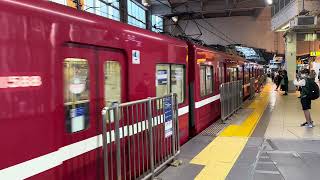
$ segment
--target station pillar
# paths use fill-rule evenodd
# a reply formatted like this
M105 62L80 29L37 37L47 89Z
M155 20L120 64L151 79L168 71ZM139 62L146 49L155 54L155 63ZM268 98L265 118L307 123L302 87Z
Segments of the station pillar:
M287 70L288 74L289 85L288 86L288 92L290 93L294 93L296 90L296 88L293 83L296 77L296 66L297 48L297 33L295 32L290 32L286 34L285 39L286 37L285 52L285 61L286 59L285 69Z

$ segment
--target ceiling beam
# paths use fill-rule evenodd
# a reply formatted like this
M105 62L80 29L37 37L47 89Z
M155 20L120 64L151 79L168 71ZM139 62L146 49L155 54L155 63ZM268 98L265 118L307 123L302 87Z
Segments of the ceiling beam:
M185 12L201 13L205 14L210 13L217 13L215 12L223 13L228 12L248 10L257 9L261 9L265 7L265 5L264 0L246 0L246 3L242 3L245 1L236 1L238 5L234 6L234 0L217 1L199 0L190 0L192 1L188 1L181 3L183 4L172 4L172 8L165 6L162 4L153 4L151 7L152 13L158 15L164 16L168 16ZM248 4L248 2L249 1L252 3ZM173 2L173 0L170 1ZM232 5L229 4L232 3ZM174 8L174 10L171 9Z

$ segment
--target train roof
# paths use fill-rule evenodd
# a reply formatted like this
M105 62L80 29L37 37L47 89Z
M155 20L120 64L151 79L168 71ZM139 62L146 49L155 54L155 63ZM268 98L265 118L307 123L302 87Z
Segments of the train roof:
M199 49L203 51L206 51L211 52L216 55L220 58L224 60L225 61L230 62L235 61L242 64L249 62L250 61L248 61L242 57L239 57L241 56L225 53L227 52L218 51L209 47L197 44L193 42L188 42L192 45L197 49Z
M51 2L46 1L42 0L22 0L16 1L10 0L8 1L1 1L0 4L3 7L7 9L8 8L16 14L20 14L22 13L37 17L45 18L49 21L60 23L67 23L81 28L85 28L92 29L92 33L97 30L96 34L103 34L103 38L102 36L101 39L86 39L86 43L89 42L96 45L107 46L109 47L112 46L115 48L121 48L120 44L124 45L131 42L141 46L141 43L145 42L149 40L153 42L170 44L178 46L183 46L188 47L185 41L172 37L152 32L148 30L143 29L129 25L93 14L89 13L90 12L79 11L72 8ZM112 41L112 43L108 44L107 41ZM113 39L105 39L112 37ZM82 41L79 38L78 41Z

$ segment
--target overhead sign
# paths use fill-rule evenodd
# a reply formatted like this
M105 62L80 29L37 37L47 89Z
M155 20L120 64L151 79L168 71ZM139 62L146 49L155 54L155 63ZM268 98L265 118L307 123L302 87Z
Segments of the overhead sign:
M319 57L320 55L320 51L311 51L310 54L310 56L317 57Z

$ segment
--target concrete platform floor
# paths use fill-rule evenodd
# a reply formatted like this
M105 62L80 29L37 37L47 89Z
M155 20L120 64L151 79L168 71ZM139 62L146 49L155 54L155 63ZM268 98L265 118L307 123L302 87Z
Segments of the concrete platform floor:
M300 126L304 119L297 93L286 96L282 96L282 92L274 91L274 85L269 84L259 96L255 100L246 102L244 108L242 109L227 122L227 126L221 130L219 134L202 133L191 140L182 147L178 159L183 161L182 165L177 167L169 167L159 174L157 178L164 180L186 180L197 179L220 180L224 179L233 180L309 180L320 180L320 100L313 101L311 113L316 126L311 129ZM216 132L209 128L208 132ZM211 128L217 127L214 124Z

